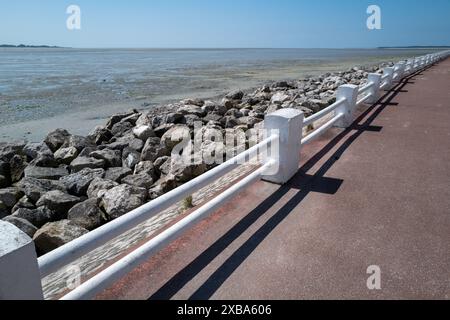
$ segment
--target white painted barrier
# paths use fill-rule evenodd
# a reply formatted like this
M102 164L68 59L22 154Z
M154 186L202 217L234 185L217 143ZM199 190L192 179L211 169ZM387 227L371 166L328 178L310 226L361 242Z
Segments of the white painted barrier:
M303 112L292 109L284 109L266 116L265 123L268 138L231 160L190 181L178 188L119 218L71 242L38 259L29 238L19 242L0 242L0 299L42 299L42 289L40 285L40 279L56 271L154 216L233 170L246 160L260 155L262 150L268 147L272 148L270 155L263 158L261 167L238 183L226 190L220 195L150 241L81 285L63 298L64 300L79 299L90 299L182 235L187 230L215 211L249 185L262 179L276 183L285 183L297 174L301 147L315 140L333 126L347 128L354 122L354 114L356 106L365 103L373 104L379 99L381 90L389 90L394 83L415 72L450 56L449 50L398 63L393 68L384 68L384 74L370 74L366 85L360 87L352 85L340 86L336 94L336 103L308 118L304 118ZM301 134L304 128L333 113L335 113L329 121L305 137ZM14 239L18 233L18 229L9 224L0 223L5 238ZM274 155L273 144L278 146ZM19 274L24 277L25 281L20 281Z

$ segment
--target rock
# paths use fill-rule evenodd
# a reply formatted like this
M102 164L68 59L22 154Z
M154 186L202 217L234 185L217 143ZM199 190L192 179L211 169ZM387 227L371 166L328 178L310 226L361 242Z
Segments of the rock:
M39 207L45 206L49 209L62 215L66 214L73 206L81 202L80 198L67 194L58 190L50 191L45 194L40 198L36 204Z
M0 175L0 188L5 188L9 186L10 184L10 182L8 178L2 175Z
M32 159L34 159L40 156L42 156L53 157L53 153L47 145L43 142L39 143L28 143L28 144L24 146L23 151L25 155Z
M177 125L168 131L162 136L161 140L161 144L163 144L170 152L177 145L181 143L182 141L187 140L185 139L190 140L191 136L191 132L189 128L189 127L182 125Z
M114 150L119 150L121 151L125 149L125 148L129 148L133 149L137 151L141 151L145 143L141 140L136 138L135 137L133 133L130 133L123 136L124 137L115 138L115 141L107 145L99 146L99 149L104 149L106 148Z
M131 174L132 174L132 170L128 168L118 167L114 168L108 168L105 174L105 179L114 181L120 183L122 179Z
M69 220L64 220L56 222L48 223L36 232L33 239L39 253L44 254L52 251L57 248L70 242L88 233L88 230L84 229L73 222Z
M169 192L174 189L181 185L177 180L175 176L173 175L168 175L164 177L163 177L155 183L155 185L149 190L148 195L149 199L153 200L168 192Z
M151 137L155 137L155 134L152 128L152 127L144 125L143 126L135 127L137 128L133 129L133 133L136 137L137 138L143 141L147 141L147 139Z
M110 130L106 128L101 126L98 126L94 128L94 130L86 137L95 143L97 145L99 145L103 143L103 142L107 142L112 138L112 134Z
M9 162L7 162L0 160L0 175L2 175L6 177L9 176L10 173Z
M10 164L6 162L0 160L0 188L4 188L8 187L11 183L10 168Z
M169 113L165 118L165 123L170 124L179 124L183 122L185 118L183 114L179 113Z
M92 198L76 205L71 209L69 211L68 215L68 219L76 224L81 227L90 231L95 229L99 227L106 221L104 215L98 206L98 199Z
M201 118L195 115L186 115L185 117L184 115L183 121L181 123L186 125L191 128L195 128L194 127L196 123L197 122L201 122L202 120Z
M266 114L270 114L275 112L281 109L282 107L278 104L272 104L267 108L266 113Z
M25 168L24 173L26 178L44 179L49 180L58 180L62 177L69 175L69 173L67 169L63 167L56 168L44 167L39 167L31 165L30 165Z
M38 155L38 157L34 159L30 162L30 166L43 167L54 167L54 168L58 167L58 163L55 159L53 155L49 155L41 154L43 155Z
M125 113L113 115L109 120L106 126L107 129L111 130L115 124L116 124L122 121L122 120L135 114L137 114L137 111L135 110L130 110L130 111Z
M68 148L73 147L77 149L79 153L80 152L86 148L90 147L94 147L95 148L96 146L93 141L87 138L80 136L74 135L70 135L61 147L62 148Z
M226 95L227 100L228 99L235 100L242 100L244 96L244 92L243 92L240 90L236 90Z
M107 191L119 185L117 182L100 178L95 178L91 183L87 191L87 196L90 198L101 198L104 194Z
M33 209L37 208L35 206L27 196L23 196L14 206L11 211L12 212L14 212L21 208Z
M9 187L11 188L0 189L0 200L8 209L12 209L15 205L22 197L24 195L22 191L18 188L14 187Z
M11 210L7 208L5 204L1 201L0 202L0 219L1 219L10 215L11 214Z
M45 207L40 207L42 208L33 209L21 208L13 213L12 217L23 219L29 222L36 227L39 228L47 223L57 221L65 217L62 215L52 211Z
M33 238L34 234L36 233L38 229L28 221L27 220L12 216L9 216L3 219L3 220L14 225L26 234L31 238Z
M143 149L141 156L141 161L154 161L158 158L164 156L168 156L171 152L161 143L161 139L152 137L148 139Z
M221 115L213 113L210 113L206 115L203 119L204 122L215 121L219 122L221 121L223 117Z
M311 110L315 113L316 113L322 110L325 106L324 106L322 101L321 100L313 99L309 99L302 104L302 106L307 108Z
M122 183L124 184L128 184L128 185L142 188L149 189L154 183L152 176L146 173L140 173L142 174L134 175L130 175L122 179Z
M154 180L157 175L157 170L154 164L150 161L142 161L137 164L134 171L134 174L137 175L144 173L150 175ZM168 156L167 159L169 158Z
M170 160L170 169L169 174L175 176L176 180L182 183L190 181L194 178L199 176L207 171L207 165L204 163L196 164L189 161L183 160L183 157L178 157Z
M292 98L288 95L282 92L277 92L279 93L274 94L271 99L271 103L274 104L281 104L291 99Z
M141 154L137 151L131 148L128 147L123 150L122 157L122 166L133 170L138 163L139 163L141 156Z
M107 191L103 197L100 205L111 218L114 219L128 213L144 204L147 197L147 192L144 188L139 188L127 185L120 185Z
M72 161L70 165L72 172L78 172L86 168L94 169L103 168L105 167L105 160L101 159L97 159L90 157L79 157Z
M172 159L168 156L164 156L162 157L161 157L154 161L154 166L157 171L160 171L161 166L165 163L170 159Z
M53 152L57 151L67 140L70 136L70 133L66 130L62 129L58 129L48 134L44 141L51 150Z
M220 105L215 105L211 112L215 114L217 114L222 116L226 115L225 114L228 110L228 109L225 105L221 105L219 104Z
M187 115L190 114L202 117L205 115L205 112L201 107L193 105L185 105L181 107L180 107L177 112L183 115Z
M236 108L236 107L239 103L238 101L225 98L221 101L222 106L224 106L227 110L230 109Z
M12 184L19 181L23 178L25 170L26 169L28 165L27 161L26 156L17 154L12 157L9 164L10 174Z
M127 122L119 122L112 127L111 132L113 135L119 137L124 136L124 135L132 130L133 126L131 123Z
M181 104L186 105L193 105L201 107L205 104L205 101L201 99L196 98L196 99L189 98L191 99L186 99L181 101Z
M55 152L54 156L56 161L63 164L69 165L73 160L77 158L78 154L78 150L74 147L70 147L66 148L61 148Z
M9 163L13 156L18 155L23 155L23 149L25 145L26 144L21 142L19 143L10 143L0 142L0 160L4 161Z
M139 118L140 118L141 114L135 111L137 113L132 114L129 116L121 120L120 122L127 122L131 124L132 126L136 126L136 123Z
M89 157L90 153L91 153L97 150L97 148L95 147L87 147L83 149L78 155L78 157ZM99 147L100 149L100 146Z
M96 159L103 160L104 160L105 163L107 167L118 167L122 165L121 152L117 150L103 149L104 150L95 151L90 154L91 157Z
M225 124L225 128L233 128L239 124L238 120L234 117L232 116L228 116L224 118Z
M239 118L243 116L243 114L240 110L233 108L235 109L231 109L226 112L225 116L231 116L235 118Z
M289 82L283 81L278 81L280 82L276 82L273 86L275 88L288 88L291 86L287 83Z
M243 117L238 119L238 123L243 125L247 125L249 128L253 128L256 124L262 121L261 119L254 117L249 116L247 117Z
M78 172L62 178L60 181L65 187L67 191L71 194L78 196L85 196L92 181L97 178L103 178L105 175L105 171L102 169L94 169L86 168Z
M43 195L49 191L55 190L66 191L66 187L59 181L47 180L40 180L33 178L23 178L16 186L33 202L38 201Z
M154 131L157 137L161 137L169 130L175 126L174 124L165 124L160 126L159 126L154 129Z
M151 110L150 111L144 112L138 119L136 123L136 126L140 126L145 125L151 126L152 124L153 114Z

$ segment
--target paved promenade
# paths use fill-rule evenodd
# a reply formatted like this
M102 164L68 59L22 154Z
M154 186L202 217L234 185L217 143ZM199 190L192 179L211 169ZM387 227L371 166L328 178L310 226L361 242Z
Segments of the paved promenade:
M437 298L450 299L450 58L443 62L409 78L387 93L376 106L361 108L359 118L349 130L332 129L318 141L303 150L301 168L297 176L283 187L259 181L205 221L98 297L100 299L400 299ZM367 268L374 264L381 268L381 290L371 292L367 287Z

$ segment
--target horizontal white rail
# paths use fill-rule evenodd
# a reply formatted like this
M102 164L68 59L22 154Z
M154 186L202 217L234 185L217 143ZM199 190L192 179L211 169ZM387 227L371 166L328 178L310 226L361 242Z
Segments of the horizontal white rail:
M368 93L357 101L356 105L360 105L367 101L368 99L372 97L372 93Z
M217 197L188 216L128 255L87 281L77 288L62 298L62 300L82 300L91 299L125 275L156 254L156 253L181 236L200 221L204 219L221 207L224 203L232 199L235 195L260 179L264 173L273 163L269 162L233 186L228 189Z
M305 119L303 126L306 127L312 124L323 117L334 111L346 101L343 97L337 101L333 104L317 113Z
M329 129L334 126L334 124L338 121L343 118L344 114L340 113L333 118L325 124L318 129L302 139L301 143L302 145L306 145L310 143L318 138L322 135Z
M238 167L240 163L244 163L246 159L256 157L260 150L279 138L275 134L268 138L257 145L240 154L236 157L196 178L169 192L143 206L138 208L127 214L114 220L103 226L45 255L38 259L39 267L42 278L69 264L79 258L105 244L149 219L206 186Z
M362 87L359 88L358 93L359 94L361 94L367 91L368 90L370 90L374 85L374 83L372 82L370 82L368 83Z

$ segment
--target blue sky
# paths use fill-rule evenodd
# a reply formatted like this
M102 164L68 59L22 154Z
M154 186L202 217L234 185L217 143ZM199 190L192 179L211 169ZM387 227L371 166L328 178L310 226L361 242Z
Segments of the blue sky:
M450 0L314 0L169 0L70 0L16 0L12 1L2 0L0 4L0 43L48 44L75 47L157 47L161 48L183 47L221 47L327 48L425 45L450 45ZM82 29L77 31L68 31L66 27L66 8L71 4L79 5L82 11L81 23ZM380 5L382 12L382 30L368 30L366 26L367 17L366 8L372 4Z

